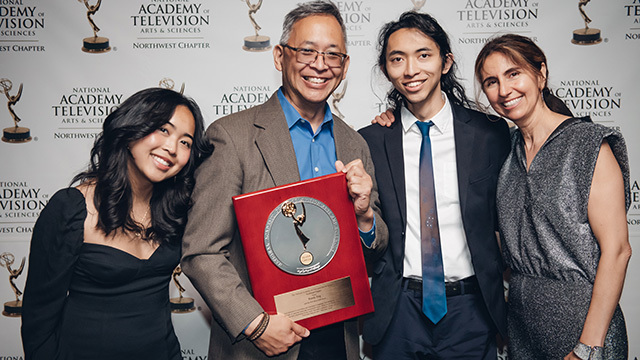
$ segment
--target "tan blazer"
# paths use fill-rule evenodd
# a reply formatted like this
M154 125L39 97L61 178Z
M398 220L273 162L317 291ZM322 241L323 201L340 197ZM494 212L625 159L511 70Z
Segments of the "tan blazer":
M242 339L241 332L263 310L252 296L246 266L232 202L232 196L299 181L299 173L293 146L285 117L275 92L268 101L261 105L222 118L211 124L207 130L207 136L214 146L214 152L196 171L196 185L192 196L194 204L191 210L183 241L182 268L212 311L211 337L209 351L209 359L267 359L265 355L249 341ZM366 260L378 257L385 248L388 240L387 228L380 215L373 165L366 142L359 134L334 115L334 134L337 158L346 164L359 157L375 183L371 196L371 202L376 215L376 240L369 249L363 246ZM359 350L356 320L345 321L345 342L349 359L358 360ZM278 358L296 359L299 349L298 344Z

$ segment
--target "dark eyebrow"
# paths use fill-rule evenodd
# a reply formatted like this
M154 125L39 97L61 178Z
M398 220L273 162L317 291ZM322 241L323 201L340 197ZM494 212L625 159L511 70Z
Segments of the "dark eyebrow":
M194 138L191 134L187 133L183 134L183 136L187 136L188 137L192 140L194 140ZM176 129L176 126L169 121L168 122L164 124L169 125L174 129Z
M388 56L397 55L405 55L406 53L402 51L398 50L392 50L388 55ZM426 47L424 48L416 49L414 53L426 52L424 51L430 52L434 51L433 49Z
M510 68L509 68L503 72L503 75L506 75L510 73L515 71L519 71L522 72L522 68L519 66L514 66ZM494 79L497 77L493 76L489 76L485 78L482 81L483 85L488 79Z
M308 41L304 41L302 45L300 46L317 47L317 44L314 42L310 41L306 40ZM329 44L326 49L336 48L337 50L341 51L340 46L337 44Z
M394 50L390 52L387 56L400 55L405 55L405 53L401 51L397 50Z

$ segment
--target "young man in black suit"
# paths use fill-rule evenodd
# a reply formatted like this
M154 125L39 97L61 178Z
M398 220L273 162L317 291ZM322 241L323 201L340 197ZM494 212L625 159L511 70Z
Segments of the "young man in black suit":
M463 88L455 77L455 63L447 35L434 18L426 14L406 12L399 20L386 24L380 32L378 66L394 86L388 97L396 121L388 127L374 124L359 131L368 142L375 167L383 218L389 228L389 245L383 257L374 264L372 285L375 313L364 323L364 339L373 345L374 359L412 359L423 358L466 359L497 359L496 332L506 333L506 310L502 281L503 265L496 235L495 193L498 173L509 150L508 126L505 121L471 110ZM440 281L423 280L423 266L431 264L433 257L421 260L425 246L421 234L432 232L423 228L433 224L433 220L421 220L422 193L421 154L423 135L417 122L429 122L426 138L430 145L433 174L432 197L438 236L425 238L428 242L438 237L439 248L434 253L438 259ZM433 316L429 310L440 292L443 305L439 304L439 315Z

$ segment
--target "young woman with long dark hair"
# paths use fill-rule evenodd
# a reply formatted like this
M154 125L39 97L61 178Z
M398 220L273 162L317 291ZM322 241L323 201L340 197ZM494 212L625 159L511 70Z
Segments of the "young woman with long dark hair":
M194 181L194 171L199 162L212 151L204 138L203 119L199 108L194 101L175 91L158 88L151 88L136 92L106 118L102 132L95 141L88 169L72 178L76 186L60 190L51 198L34 226L29 259L29 268L24 295L22 322L22 336L26 359L181 359L180 348L171 323L168 286L172 272L180 260L182 239Z

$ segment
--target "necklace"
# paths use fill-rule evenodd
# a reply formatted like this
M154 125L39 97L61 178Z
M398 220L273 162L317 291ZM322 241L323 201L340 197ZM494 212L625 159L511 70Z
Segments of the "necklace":
M141 221L138 222L139 224L146 228L145 226L145 222L149 213L150 209L148 207L141 220ZM135 236L139 238L143 236L142 235L140 231L135 231Z

